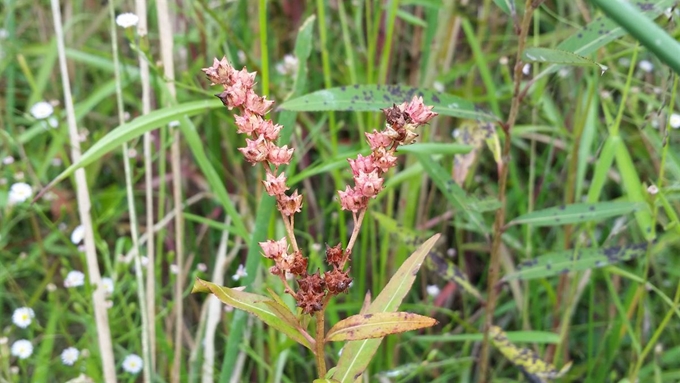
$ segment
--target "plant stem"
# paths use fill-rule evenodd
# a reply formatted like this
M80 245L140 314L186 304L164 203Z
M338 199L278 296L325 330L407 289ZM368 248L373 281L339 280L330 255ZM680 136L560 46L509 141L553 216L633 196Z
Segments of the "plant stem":
M316 321L316 353L317 369L320 380L325 377L327 371L326 368L324 348L325 344L325 327L324 320L325 310L320 310L315 313Z
M484 337L480 358L479 375L479 383L487 382L489 355L490 348L488 330L493 324L493 314L495 310L497 297L496 287L499 277L501 238L505 223L507 178L509 170L511 139L511 131L517 118L521 101L521 94L520 87L522 76L522 54L524 50L534 9L540 5L541 1L526 0L525 11L520 27L516 60L514 70L514 89L508 121L502 126L505 134L505 140L501 159L502 163L499 178L499 199L501 207L496 212L493 231L493 236L488 276L487 295L487 303L485 312Z

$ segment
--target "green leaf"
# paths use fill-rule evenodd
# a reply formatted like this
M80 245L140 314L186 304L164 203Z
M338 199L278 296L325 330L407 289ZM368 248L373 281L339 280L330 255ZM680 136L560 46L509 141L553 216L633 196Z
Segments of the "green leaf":
M315 383L338 383L340 382L334 379L330 379L326 378L324 379L316 379L312 382Z
M418 26L423 27L427 27L427 23L423 20L414 15L410 12L399 9L396 13L397 17L398 17L403 20L407 23Z
M523 54L523 59L528 62L537 62L558 64L574 66L584 66L599 67L603 73L608 69L608 67L587 58L568 51L538 47L532 47L525 50Z
M541 331L515 331L506 333L508 339L513 342L545 344L556 344L560 343L560 337L557 333ZM449 334L427 335L421 335L414 337L415 341L424 343L435 342L456 342L483 341L483 333L477 333L475 334Z
M399 85L352 85L317 91L288 101L279 106L279 109L298 111L376 111L409 101L415 96L422 96L425 104L434 106L433 111L442 115L487 121L499 121L498 117L486 111L481 110L472 103L464 99L448 94L422 89Z
M458 267L448 260L438 254L433 252L430 256L431 263L435 271L446 280L452 281L464 290L476 298L479 302L485 302L481 294L469 281L466 274L461 271Z
M213 283L197 278L191 293L212 293L222 302L231 306L250 313L256 316L268 325L280 331L299 343L312 350L312 348L308 340L303 336L294 316L287 308L272 300L265 296L260 295L237 290L217 285Z
M514 0L494 0L497 6L507 14L514 16L516 15L516 11L515 2Z
M124 143L140 136L147 132L165 125L172 121L180 119L181 117L190 116L203 113L208 109L223 107L222 103L218 100L211 100L209 101L195 101L159 109L148 114L139 117L129 122L115 128L89 148L81 157L79 161L71 165L55 178L44 190L48 189L55 184L61 181L72 174L78 169L86 166L101 158L112 151L117 149Z
M433 326L439 323L435 319L421 315L405 312L383 312L372 314L364 314L354 315L344 319L334 325L328 332L326 336L326 341L350 341L368 339L381 338L387 335L405 332Z
M640 256L644 255L647 250L647 243L636 244L603 248L589 248L574 250L568 250L555 252L543 255L533 259L525 261L519 264L516 271L503 277L503 281L507 281L519 279L524 280L539 278L544 278L574 271L579 271L606 266L633 259Z
M371 314L396 311L412 285L425 258L441 235L436 234L420 246L401 266L375 300L364 313ZM365 370L380 345L382 338L348 342L344 347L333 377L342 383L350 383L355 381Z
M516 218L508 223L507 226L522 224L530 224L536 226L555 226L599 220L612 217L625 215L642 209L646 209L646 205L638 202L601 202L599 203L581 203L569 205L564 205L531 212Z
M418 143L410 145L398 147L398 152L403 153L417 153L440 154L450 155L453 154L460 154L469 153L473 148L473 146L450 143Z

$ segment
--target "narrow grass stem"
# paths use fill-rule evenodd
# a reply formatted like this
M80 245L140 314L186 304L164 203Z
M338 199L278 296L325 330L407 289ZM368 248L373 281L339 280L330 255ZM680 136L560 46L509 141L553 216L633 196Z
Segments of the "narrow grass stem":
M75 171L77 199L80 220L85 232L84 239L88 273L90 282L94 287L92 294L99 351L102 360L103 378L106 383L116 383L115 363L107 310L105 300L105 288L101 282L101 278L96 251L92 219L90 214L91 204L85 170L81 168ZM75 111L71 92L69 74L67 65L61 16L61 9L59 0L51 0L51 4L58 54L62 85L64 92L64 102L69 130L72 161L77 162L81 156L80 144L77 127Z
M483 383L488 381L489 370L488 372L490 347L488 330L493 324L493 316L496 306L497 295L496 286L499 280L500 254L503 228L505 224L507 179L509 171L511 140L511 131L517 119L521 102L521 92L520 88L522 76L522 54L524 50L534 9L539 6L541 1L526 0L525 11L520 28L520 34L518 40L518 47L514 71L514 90L508 120L503 126L505 137L502 155L502 164L499 177L499 187L498 196L501 206L496 212L493 230L493 235L489 268L488 274L487 297L484 326L484 338L480 356L479 377L478 381Z
M317 370L319 379L323 379L327 373L326 366L324 349L325 343L325 324L324 322L325 310L323 309L315 313L316 321L316 354Z
M134 182L130 165L129 148L126 141L122 146L126 192L128 203L130 226L132 243L137 255L134 257L135 265L135 275L137 283L137 288L142 324L141 332L142 338L143 378L145 382L151 382L151 355L149 343L149 322L144 281L143 269L140 257L140 252L138 228L138 223L134 198L133 187ZM120 62L117 44L117 37L114 6L113 2L109 2L109 10L111 30L111 40L114 70L114 77L116 88L116 100L118 112L118 118L120 126L125 123L124 112L124 107L120 71ZM149 273L153 273L152 267Z

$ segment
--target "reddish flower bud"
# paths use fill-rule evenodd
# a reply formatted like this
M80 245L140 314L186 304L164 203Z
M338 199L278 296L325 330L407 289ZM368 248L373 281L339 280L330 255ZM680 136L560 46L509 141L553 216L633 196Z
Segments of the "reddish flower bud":
M425 106L421 97L414 96L410 103L405 107L405 113L409 115L411 120L418 125L427 124L433 117L437 116L437 113L430 111L434 106Z
M278 177L270 173L267 173L266 180L262 181L265 187L266 192L271 196L279 195L283 193L290 188L286 184L286 180L285 173L281 173Z
M267 140L272 141L277 141L279 134L283 127L281 125L275 124L270 120L264 120L262 124L261 124L256 128L256 132L264 136Z
M387 135L382 132L378 132L377 130L374 130L373 133L365 133L368 143L372 150L375 150L380 147L389 148L393 143L393 139Z
M238 148L238 150L242 152L246 160L254 165L255 163L264 161L268 156L270 147L268 143L262 135L261 135L255 140L246 139L247 146L244 148Z
M241 83L244 88L248 89L252 89L255 83L254 80L255 80L256 72L247 72L245 66L242 70L238 71L234 70L230 73L232 73L232 79L233 83Z
M268 161L277 167L283 164L288 164L293 156L294 149L288 149L287 144L282 147L278 147L272 144L269 153L268 157Z
M299 250L294 254L294 258L292 262L291 266L289 270L291 274L298 275L302 275L306 274L307 267L308 261L306 257L305 258Z
M339 196L342 209L351 211L355 213L366 208L369 199L349 186L346 186L345 191L338 191Z
M410 117L404 113L404 104L397 106L396 104L392 104L394 105L390 108L383 109L383 113L385 114L386 120L387 125L392 126L396 128L402 127L407 121L405 120Z
M225 56L221 61L214 57L213 66L206 68L201 69L207 76L211 82L211 85L220 84L227 85L231 85L230 81L231 73L234 70L228 62Z
M334 268L332 271L324 273L324 278L326 285L326 287L331 294L336 295L347 291L352 280L353 279L348 276L349 272L349 268L346 272L343 272L337 268Z
M286 236L277 241L273 240L268 240L264 242L258 242L263 251L263 255L267 258L272 259L278 259L287 253L288 244L287 243Z
M283 215L288 216L292 216L297 212L301 212L302 202L302 195L298 195L297 189L290 197L284 194L277 195L277 205L278 209Z
M251 136L254 132L259 135L260 134L259 129L262 125L266 123L260 116L246 111L243 116L235 115L235 122L238 128L237 132L245 135Z
M382 190L383 180L378 174L378 170L374 170L373 172L368 173L360 172L359 176L355 177L355 184L356 182L355 190L361 194L366 197L374 197Z
M341 263L344 256L344 252L339 242L337 246L331 247L326 244L326 262L330 265L334 267L339 268Z
M397 157L392 154L392 151L389 151L382 147L378 147L371 155L374 165L384 173L388 171L392 167L396 166Z
M246 94L245 108L252 112L257 114L263 116L268 112L274 103L275 102L266 100L266 97L259 97L251 90Z
M348 159L351 168L354 176L358 176L360 172L369 173L376 169L376 163L375 165L372 156L364 157L359 153L356 159Z

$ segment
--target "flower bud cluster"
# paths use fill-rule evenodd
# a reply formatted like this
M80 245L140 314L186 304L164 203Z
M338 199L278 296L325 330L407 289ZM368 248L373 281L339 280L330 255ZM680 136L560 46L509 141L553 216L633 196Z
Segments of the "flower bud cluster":
M376 197L383 187L383 174L396 165L397 158L394 154L399 145L407 145L413 143L418 136L415 129L424 124L428 123L437 113L431 111L432 107L425 106L421 97L415 96L412 100L383 110L386 117L386 128L382 131L375 130L371 133L366 133L366 137L372 152L367 158L360 155L355 159L348 159L352 170L355 186L351 187L347 185L345 191L338 191L342 209L351 211L356 214L366 208L369 200Z

